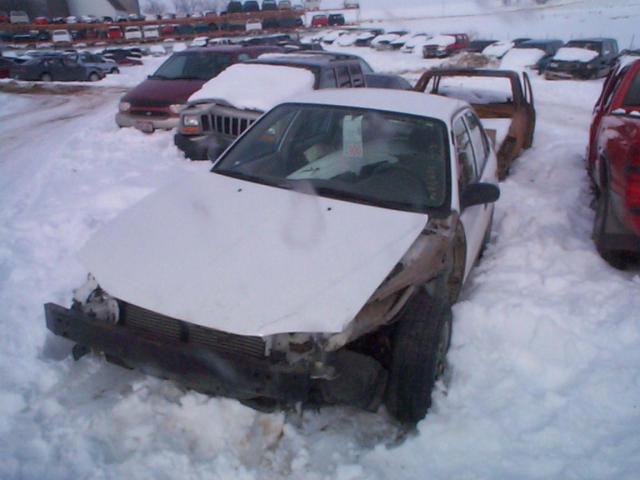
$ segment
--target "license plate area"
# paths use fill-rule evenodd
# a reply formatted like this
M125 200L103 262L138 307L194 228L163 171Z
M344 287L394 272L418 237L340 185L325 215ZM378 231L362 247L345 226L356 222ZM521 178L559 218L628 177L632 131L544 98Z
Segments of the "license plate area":
M152 123L153 122L143 121L137 121L135 124L135 128L145 133L153 133L154 131L154 127Z

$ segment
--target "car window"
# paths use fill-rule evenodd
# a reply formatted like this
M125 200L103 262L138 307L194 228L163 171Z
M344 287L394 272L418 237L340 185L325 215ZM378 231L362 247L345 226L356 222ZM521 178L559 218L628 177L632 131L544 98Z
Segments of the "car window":
M351 78L351 83L353 87L360 87L364 86L364 76L362 71L360 65L356 64L351 64L349 67L349 71Z
M613 98L626 74L628 71L628 69L622 69L616 76L613 80L602 102L604 108L606 109L611 105Z
M464 115L465 120L470 136L476 160L476 170L479 177L482 173L489 153L489 145L479 120L473 112L467 111Z
M454 138L456 149L456 154L458 162L459 174L458 182L459 184L459 191L462 192L468 184L477 181L477 173L475 167L475 159L471 139L463 120L462 115L454 121L453 128Z
M447 132L443 122L432 118L349 107L285 104L273 109L254 125L216 164L213 171L283 188L299 189L322 196L404 210L424 212L429 209L443 207L447 197L447 178L449 159Z
M351 81L349 75L348 66L339 66L335 68L337 85L338 88L347 87L351 86Z
M626 107L636 107L640 106L640 70L638 70L635 75L633 79L625 96L623 104Z
M336 88L337 86L336 78L334 70L331 68L325 68L327 69L322 69L320 73L319 88Z

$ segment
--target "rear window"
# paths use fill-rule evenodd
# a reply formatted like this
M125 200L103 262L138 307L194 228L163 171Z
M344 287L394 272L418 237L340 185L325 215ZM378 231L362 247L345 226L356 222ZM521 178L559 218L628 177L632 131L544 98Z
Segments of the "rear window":
M629 107L636 107L640 106L640 69L635 75L632 81L628 91L624 99L623 105Z
M231 56L227 54L214 54L202 52L189 52L191 53L176 54L171 57L163 64L158 69L152 76L161 79L191 79L208 80L214 77L232 63Z
M426 89L426 93L435 93L443 96L460 99L472 104L513 103L513 96L511 80L504 77L470 77L444 76L446 77L433 77L429 82ZM438 86L437 91L433 91L436 78L440 79Z

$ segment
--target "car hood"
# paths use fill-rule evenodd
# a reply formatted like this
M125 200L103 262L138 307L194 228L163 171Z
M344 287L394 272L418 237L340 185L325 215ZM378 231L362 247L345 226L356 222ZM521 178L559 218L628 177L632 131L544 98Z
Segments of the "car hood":
M135 104L156 103L163 103L167 105L186 103L188 98L196 91L200 89L205 82L204 80L172 80L146 79L126 94L123 100Z
M399 261L426 225L427 215L393 210L316 196L311 194L263 185L209 173L189 176L149 196L122 214L96 234L79 252L78 257L106 291L117 298L162 314L215 329L243 335L266 335L288 332L341 332L354 317Z

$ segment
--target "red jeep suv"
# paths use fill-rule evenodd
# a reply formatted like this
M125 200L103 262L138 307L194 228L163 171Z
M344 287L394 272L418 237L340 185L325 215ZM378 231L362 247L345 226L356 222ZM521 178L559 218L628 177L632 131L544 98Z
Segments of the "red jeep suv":
M156 72L126 94L121 99L115 122L121 127L135 127L147 133L151 133L157 129L172 129L179 124L179 113L189 97L206 82L217 75L227 67L235 63L257 57L263 53L283 51L280 47L268 46L222 46L200 47L175 53L160 66Z
M632 254L640 254L640 59L629 57L622 59L609 75L605 81L601 95L596 104L590 131L590 140L587 153L587 167L596 195L597 206L593 232L593 238L598 251L602 257L615 267L624 268Z

